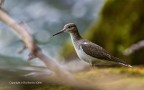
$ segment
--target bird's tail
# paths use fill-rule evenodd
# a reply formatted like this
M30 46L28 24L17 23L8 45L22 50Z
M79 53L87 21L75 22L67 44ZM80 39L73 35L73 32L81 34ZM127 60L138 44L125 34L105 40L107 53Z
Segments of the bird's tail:
M119 59L119 58L112 56L111 58L117 62L119 64L123 66L129 67L133 67L129 64L128 64L124 61Z
M132 66L128 64L126 64L119 62L118 64L131 68Z

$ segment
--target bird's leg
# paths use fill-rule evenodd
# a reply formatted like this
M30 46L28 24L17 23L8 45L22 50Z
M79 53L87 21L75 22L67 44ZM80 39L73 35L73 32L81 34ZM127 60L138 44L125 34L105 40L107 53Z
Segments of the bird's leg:
M90 70L94 70L95 66L94 63L93 65L91 61L89 61L90 66Z

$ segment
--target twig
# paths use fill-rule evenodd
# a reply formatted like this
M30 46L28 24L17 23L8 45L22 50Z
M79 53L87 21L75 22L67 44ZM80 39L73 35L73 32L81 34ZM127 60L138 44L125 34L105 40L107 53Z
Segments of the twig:
M67 80L65 79L69 80L73 80L74 79L72 75L67 71L61 67L61 65L56 62L53 60L52 60L44 54L43 53L41 50L36 44L33 39L31 34L26 30L25 29L25 28L20 25L14 20L6 13L2 10L0 8L0 20L6 24L10 27L13 28L11 29L17 33L17 34L25 44L25 45L31 52L31 54L38 58L45 63L46 66L51 70L55 72L57 76L58 76L62 79Z
M0 8L1 8L4 2L4 0L0 0Z
M142 48L144 48L144 40L142 40L137 43L132 45L124 51L124 55L129 55Z

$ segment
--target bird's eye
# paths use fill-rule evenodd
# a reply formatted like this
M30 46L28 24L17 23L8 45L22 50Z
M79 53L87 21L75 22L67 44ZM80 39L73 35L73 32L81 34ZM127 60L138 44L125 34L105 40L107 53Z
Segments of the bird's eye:
M68 26L68 28L71 28L71 26Z

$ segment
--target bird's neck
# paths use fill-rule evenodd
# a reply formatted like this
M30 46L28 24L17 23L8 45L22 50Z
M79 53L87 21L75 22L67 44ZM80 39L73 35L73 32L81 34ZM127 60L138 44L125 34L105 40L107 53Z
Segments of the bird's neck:
M78 31L72 31L74 32L70 32L71 40L78 55L78 50L77 52L79 44L79 40L83 39L82 38L79 33Z
M78 31L72 31L74 32L70 32L71 39L74 41L80 40L82 38L79 33Z

